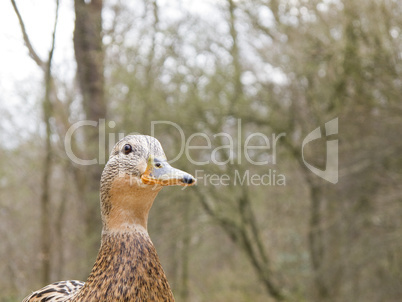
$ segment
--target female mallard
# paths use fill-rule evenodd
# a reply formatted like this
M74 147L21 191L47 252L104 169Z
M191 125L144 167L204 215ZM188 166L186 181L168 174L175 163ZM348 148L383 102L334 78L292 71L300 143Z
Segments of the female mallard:
M100 251L86 283L73 280L54 283L43 288L26 297L22 302L55 301L75 302L104 301L175 301L155 249L147 232L148 213L156 196L163 186L172 185L190 186L197 182L194 177L180 170L172 168L167 162L164 152L158 140L149 136L131 135L124 138L115 145L102 174L100 194L103 227Z

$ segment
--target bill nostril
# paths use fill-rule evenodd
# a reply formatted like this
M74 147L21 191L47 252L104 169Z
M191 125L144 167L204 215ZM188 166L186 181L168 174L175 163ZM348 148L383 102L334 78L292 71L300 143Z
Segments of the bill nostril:
M183 183L188 184L192 184L194 182L194 178L193 177L189 175L185 175L184 177L183 175L182 181Z

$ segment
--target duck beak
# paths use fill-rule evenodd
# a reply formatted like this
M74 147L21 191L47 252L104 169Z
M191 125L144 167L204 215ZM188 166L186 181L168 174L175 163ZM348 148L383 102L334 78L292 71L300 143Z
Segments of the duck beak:
M164 186L178 185L183 186L191 186L196 183L196 179L191 175L185 172L178 169L174 168L165 160L161 160L150 156L148 160L147 167L144 173L142 174L141 179L144 184L154 185L157 184Z

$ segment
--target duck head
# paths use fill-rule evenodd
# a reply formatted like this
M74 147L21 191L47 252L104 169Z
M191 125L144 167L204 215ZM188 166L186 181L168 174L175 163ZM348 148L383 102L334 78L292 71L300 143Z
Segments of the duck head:
M183 186L190 186L196 184L196 179L191 175L178 169L173 168L167 161L166 157L159 141L153 137L142 135L128 135L117 143L112 150L108 161L102 174L101 181L101 208L104 231L110 230L117 231L124 231L133 228L147 228L148 213L157 194L164 186L178 185Z

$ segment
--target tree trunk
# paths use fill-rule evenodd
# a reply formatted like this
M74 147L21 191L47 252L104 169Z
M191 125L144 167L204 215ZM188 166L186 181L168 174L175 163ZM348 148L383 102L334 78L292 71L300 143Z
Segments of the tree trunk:
M74 35L74 47L77 64L77 68L79 84L83 98L84 107L87 118L91 120L96 120L100 118L104 118L106 114L106 107L104 95L104 77L103 73L104 69L103 63L104 59L104 54L102 40L102 19L101 15L103 4L103 0L93 0L88 3L83 0L75 0L75 11L76 17Z
M53 80L51 70L52 62L55 46L55 38L58 16L59 1L56 1L56 14L52 39L52 44L48 55L48 59L46 63L45 78L45 96L43 102L43 117L45 124L46 133L45 144L45 149L44 168L42 182L41 211L41 235L42 243L41 247L42 267L42 280L43 284L47 284L51 282L51 234L50 211L50 180L52 164L52 155L51 136L52 132L51 127L50 120L52 116L52 106L51 97L53 89Z
M49 95L51 87L51 71L50 73L51 62L47 62L46 81L46 91L43 103L43 116L46 128L45 147L45 156L43 166L42 186L41 205L41 240L42 276L42 283L46 284L50 283L50 279L51 267L50 263L51 245L50 218L50 180L52 160L51 133L50 116L51 118L51 105Z
M74 35L74 47L77 66L77 76L83 100L83 105L87 119L98 122L106 117L106 105L104 91L104 53L102 41L102 14L103 0L93 0L89 2L82 0L75 0L75 13L76 17ZM101 162L91 167L86 174L85 179L86 179L84 189L85 193L83 197L85 201L83 205L86 224L86 231L87 239L92 243L88 248L88 254L89 258L95 257L98 246L98 240L92 239L100 232L100 215L95 215L99 210L99 182L103 167ZM100 146L99 141L100 137L99 128L91 127L86 127L85 132L85 152L89 158L98 158L98 154L104 154L106 146Z
M180 284L180 300L184 302L189 301L189 272L190 256L191 230L190 218L191 212L191 205L189 202L185 202L183 206L184 206L184 219L183 223L184 227L184 232L182 240L182 249L181 254L182 268Z

